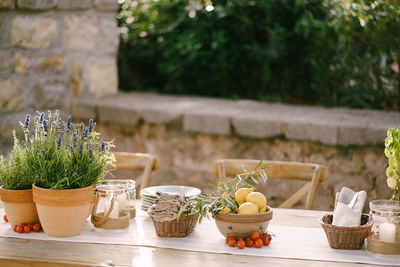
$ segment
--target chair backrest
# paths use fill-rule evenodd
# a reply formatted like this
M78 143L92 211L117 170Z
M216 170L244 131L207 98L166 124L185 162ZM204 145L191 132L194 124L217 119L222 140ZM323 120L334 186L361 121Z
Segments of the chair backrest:
M312 207L315 195L319 182L325 180L327 177L327 169L323 166L318 164L294 162L272 161L263 160L260 167L269 167L264 170L268 177L269 178L291 179L309 181L289 198L280 205L279 208L292 208L303 196L307 194L305 206L305 209L312 209ZM243 167L250 172L252 170L259 164L260 160L238 159L222 159L220 160L215 160L212 165L212 172L221 179L225 179L229 177L233 177L244 172Z
M140 190L144 188L149 186L150 178L152 171L158 169L159 165L159 161L158 158L152 155L143 153L118 152L117 152L112 152L115 156L116 160L116 170L129 170L142 171L142 174L136 180L137 185L140 186ZM111 165L107 167L112 168Z

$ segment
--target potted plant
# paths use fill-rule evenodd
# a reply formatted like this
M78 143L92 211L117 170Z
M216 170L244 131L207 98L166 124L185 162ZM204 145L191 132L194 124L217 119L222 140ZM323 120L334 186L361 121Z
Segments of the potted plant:
M3 203L8 221L13 228L21 224L26 224L38 222L38 218L35 204L32 198L32 178L30 174L26 158L26 151L20 143L16 136L16 132L13 130L14 140L14 145L8 159L3 158L3 156L0 156L0 179L3 185L0 189L0 196ZM29 125L30 116L27 116L22 128L26 132Z
M392 199L396 200L400 200L400 129L388 129L387 133L387 137L385 140L385 148L384 152L388 160L388 167L386 170L387 180L387 184L389 188L393 190L393 194Z
M90 119L88 127L82 123L73 125L70 115L65 123L57 111L53 114L49 111L47 118L43 112L34 117L34 126L33 135L29 135L29 131L25 131L25 147L26 160L30 174L34 182L33 187L33 200L36 204L38 215L45 233L51 236L71 236L78 235L83 228L89 211L91 201L93 201L94 186L102 180L107 172L106 164L114 159L113 154L109 151L112 146L112 142L105 142L95 130L95 123Z

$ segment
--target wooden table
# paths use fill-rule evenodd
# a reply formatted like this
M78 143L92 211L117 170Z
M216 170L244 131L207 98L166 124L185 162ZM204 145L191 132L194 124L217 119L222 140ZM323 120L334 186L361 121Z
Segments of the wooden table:
M105 263L111 263L117 266L141 266L145 267L160 266L164 267L169 266L190 266L213 267L217 266L221 267L226 266L265 266L269 265L290 266L354 266L354 263L348 263L304 260L247 256L210 253L186 251L173 249L150 247L117 245L78 243L22 239L0 237L0 266L94 266L112 266ZM320 227L318 218L327 212L289 209L274 209L274 217L271 224L287 226ZM356 264L359 266L378 266L367 264Z

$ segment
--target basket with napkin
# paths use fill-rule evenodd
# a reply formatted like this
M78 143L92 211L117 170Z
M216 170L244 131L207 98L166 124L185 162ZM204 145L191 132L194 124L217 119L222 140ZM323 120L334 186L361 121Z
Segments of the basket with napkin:
M159 192L155 194L157 198L154 205L150 206L148 212L153 222L155 229L157 235L161 237L184 237L190 234L194 229L197 223L199 217L199 213L191 211L189 204L184 206L185 202L184 198L182 196L175 194L170 194ZM178 216L182 206L186 210L182 212L184 214L179 219Z
M366 191L355 192L347 187L343 187L340 193L336 194L335 208L333 214L326 214L320 218L320 223L327 236L328 242L331 247L337 249L361 249L364 244L365 237L367 236L370 231L374 221L368 217L370 216L362 213L362 211L366 197Z

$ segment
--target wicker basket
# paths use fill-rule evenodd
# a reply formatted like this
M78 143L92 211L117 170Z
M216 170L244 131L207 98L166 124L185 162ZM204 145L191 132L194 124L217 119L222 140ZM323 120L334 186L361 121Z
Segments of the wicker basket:
M154 225L156 234L161 237L183 237L187 236L191 233L192 233L197 223L200 214L199 213L195 213L188 216L182 217L179 221L175 219L176 220L164 222L154 220L154 219L155 218L151 217Z
M331 214L326 214L320 218L320 223L326 234L330 247L336 249L346 249L351 250L360 249L363 247L365 239L367 235L370 231L374 220L369 221L369 216L364 214L361 218L361 225L352 227L338 226L332 225L333 215Z

